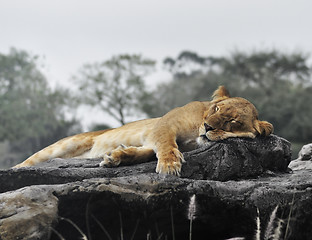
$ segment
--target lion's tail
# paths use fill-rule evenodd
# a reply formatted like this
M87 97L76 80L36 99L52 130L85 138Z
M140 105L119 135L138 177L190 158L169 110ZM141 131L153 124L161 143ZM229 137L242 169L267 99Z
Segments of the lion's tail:
M110 129L109 129L99 131L83 133L72 136L62 139L55 143L37 152L21 163L12 168L18 168L23 167L32 166L45 161L55 158L71 158L76 157L82 155L87 152L92 148L94 141L95 137L102 134L107 131L112 130Z

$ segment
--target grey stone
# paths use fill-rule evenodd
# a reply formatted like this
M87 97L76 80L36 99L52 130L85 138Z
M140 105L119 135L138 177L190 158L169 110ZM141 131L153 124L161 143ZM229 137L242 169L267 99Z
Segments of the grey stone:
M205 148L197 149L193 151L184 153L184 157L187 162L183 164L181 177L186 178L202 180L218 180L222 181L253 177L258 176L267 171L285 172L291 159L290 143L286 140L274 135L264 138L249 139L241 138L235 138L229 139L219 142L210 142ZM122 166L115 168L107 168L97 167L102 159L52 159L52 160L30 167L18 169L0 170L0 192L4 192L36 184L54 184L78 181L89 178L108 177L114 177L134 175L142 173L155 173L156 161L129 166Z
M312 170L312 144L310 143L311 144L304 145L300 151L298 155L298 158L290 162L289 167L293 170Z
M100 159L55 159L31 168L4 170L0 171L0 233L1 239L60 239L60 235L66 239L81 239L82 235L73 224L77 225L82 232L90 239L109 239L107 235L114 239L138 239L174 239L188 239L190 222L188 218L190 198L196 195L193 225L193 239L200 239L204 236L208 239L222 239L238 237L253 238L256 227L255 219L259 208L262 225L266 224L273 209L279 204L278 216L286 221L290 213L289 223L291 228L286 239L309 239L312 233L312 190L311 171L304 169L287 173L291 155L289 142L276 136L266 138L248 139L230 139L221 142L211 143L204 148L183 154L187 162L183 164L181 177L155 174L156 162L149 162L132 166L122 166L115 168L98 168Z
M195 179L210 179L223 181L244 178L248 178L258 176L267 171L281 172L285 172L291 159L290 143L286 140L274 135L264 138L249 139L241 138L233 138L220 142L211 142L206 148L200 149L190 152L184 154L186 162L182 169L182 177L185 177Z
M49 239L50 235L50 227L52 226L52 222L57 220L58 204L58 198L53 195L51 188L43 186L34 186L0 194L0 233L1 239L13 240L20 239L27 239L31 240L40 239Z
M307 144L303 146L298 155L298 159L303 161L312 160L312 143L308 144Z

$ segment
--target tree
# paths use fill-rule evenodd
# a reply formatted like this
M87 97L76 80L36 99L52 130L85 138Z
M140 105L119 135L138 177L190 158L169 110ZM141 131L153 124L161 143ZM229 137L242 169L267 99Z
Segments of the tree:
M156 90L146 96L142 109L149 117L159 117L176 107L181 106L191 101L198 100L207 100L219 84L215 81L214 87L202 89L202 86L209 74L209 78L213 75L215 75L212 70L215 60L213 57L205 57L201 56L196 53L188 51L183 51L175 58L169 57L165 58L163 62L165 69L169 71L172 75L172 81L158 85ZM205 92L204 98L198 93L202 91Z
M237 51L232 53L229 58L222 58L218 63L222 70L222 74L232 79L236 78L236 81L239 82L242 88L252 87L259 88L269 97L273 92L275 88L278 88L280 83L291 82L295 84L302 83L308 83L311 79L311 70L307 63L308 61L308 55L299 52L289 53L283 53L276 50L263 51L263 50L249 53Z
M104 123L102 124L93 124L95 125L91 126L91 130L89 131L98 131L112 128L110 126Z
M23 157L32 153L49 144L54 141L67 135L70 129L78 123L74 120L66 120L65 116L64 107L69 104L69 94L66 90L59 89L52 91L48 84L47 80L41 71L38 62L38 57L30 55L29 53L12 48L8 55L0 54L0 141L9 141L11 146L14 150L22 153Z
M213 64L214 60L215 59L211 57L207 57L199 56L197 53L189 51L182 51L177 57L176 59L175 59L171 57L166 57L163 62L164 66L168 71L172 73L174 78L184 78L191 75L193 76L197 74L197 73L201 73L210 69L210 68Z
M166 58L164 62L165 66L172 75L172 80L168 83L164 83L156 89L149 101L146 101L145 112L151 116L157 116L165 112L174 107L181 106L190 101L197 100L208 100L215 89L220 85L225 85L230 91L232 96L238 96L246 98L255 104L260 114L260 118L270 121L275 126L275 133L284 137L292 141L307 142L312 139L312 105L307 103L311 102L311 67L308 65L309 59L308 55L299 52L289 53L285 53L275 50L261 50L252 52L236 51L225 57L203 56L193 52L185 51L180 54L175 58Z
M99 108L107 113L118 121L123 125L126 121L126 117L133 116L135 112L139 110L140 100L145 96L146 92L145 85L143 79L146 76L154 69L155 61L145 58L140 55L118 55L104 62L84 65L75 78L74 76L74 81L78 84L81 95L79 98L81 102Z
M308 63L309 59L308 55L299 52L285 53L275 50L265 51L260 51L248 53L244 52L234 52L227 58L223 58L220 62L220 67L222 75L230 82L235 83L232 87L235 95L244 97L248 99L256 105L262 118L268 120L274 125L276 133L292 141L298 141L305 142L312 138L312 134L310 130L312 127L312 123L306 120L312 118L312 106L305 104L311 100L308 90L311 85L311 69Z

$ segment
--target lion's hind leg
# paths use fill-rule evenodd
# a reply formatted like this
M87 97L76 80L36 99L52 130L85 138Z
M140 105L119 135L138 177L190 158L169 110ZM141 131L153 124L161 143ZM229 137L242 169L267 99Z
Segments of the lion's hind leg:
M128 165L150 161L154 159L156 160L156 156L154 150L150 148L142 147L127 147L121 144L118 148L114 149L111 153L107 154L104 155L103 159L104 159L100 164L101 167L105 166L106 167L115 167L120 165Z

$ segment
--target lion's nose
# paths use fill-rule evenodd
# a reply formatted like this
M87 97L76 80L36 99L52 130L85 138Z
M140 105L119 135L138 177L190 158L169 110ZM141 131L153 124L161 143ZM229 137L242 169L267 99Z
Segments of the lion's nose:
M206 132L213 130L215 129L206 123L204 123L204 125Z

